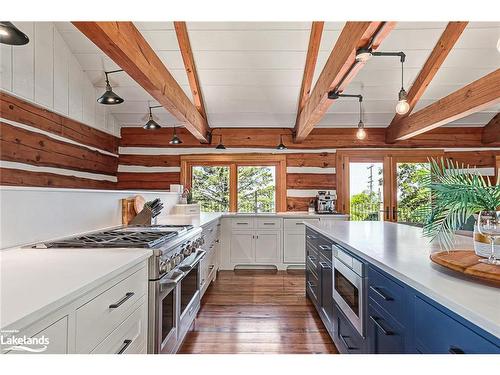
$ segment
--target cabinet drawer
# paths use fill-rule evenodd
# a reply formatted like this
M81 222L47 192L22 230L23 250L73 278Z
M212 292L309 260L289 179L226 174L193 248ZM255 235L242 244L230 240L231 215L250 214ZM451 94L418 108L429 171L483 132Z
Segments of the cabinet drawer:
M316 274L316 277L319 273L319 257L316 253L310 252L312 253L308 253L306 257L306 267Z
M291 219L285 218L284 221L284 225L285 229L295 230L298 229L304 229L305 227L304 222L313 223L319 223L319 219Z
M88 353L101 341L107 336L137 307L137 303L147 291L148 280L147 275L147 268L145 267L121 281L76 310L76 351L79 353Z
M500 347L496 345L448 315L446 313L415 295L415 339L417 351L424 353L439 354L452 353L481 354L500 353Z
M282 219L280 218L256 218L255 221L257 230L258 229L277 229L281 228L281 223Z
M317 276L308 268L306 270L306 292L309 296L314 304L319 307L319 280Z
M377 303L381 307L387 311L390 315L404 325L406 321L406 307L407 305L405 288L388 277L379 272L373 268L369 266L368 275L368 292L369 298Z
M336 303L334 303L334 334L335 332L334 340L337 347L340 353L361 354L365 352L364 343L364 339L351 324L347 318L340 309Z
M141 300L141 305L105 339L90 353L95 354L136 354L143 353L146 347L147 341L147 301L146 296L143 296Z
M316 248L317 243L319 236L319 234L308 228L306 228L306 244L307 244L312 247Z
M370 303L368 308L367 329L367 336L369 341L370 353L381 354L402 354L406 353L405 346L405 332L403 327L393 319L385 312L373 303Z
M241 217L243 218L239 218L233 219L231 221L231 227L234 229L252 229L254 226L254 222L253 218L249 217Z
M333 255L332 248L333 242L330 240L322 236L319 236L317 243L318 253L327 259L331 262L333 259Z

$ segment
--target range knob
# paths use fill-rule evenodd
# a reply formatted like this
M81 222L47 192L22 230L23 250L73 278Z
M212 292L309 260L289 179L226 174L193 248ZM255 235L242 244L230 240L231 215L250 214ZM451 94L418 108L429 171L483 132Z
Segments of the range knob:
M161 260L159 264L159 271L160 273L164 273L168 272L167 269L168 262L163 260Z

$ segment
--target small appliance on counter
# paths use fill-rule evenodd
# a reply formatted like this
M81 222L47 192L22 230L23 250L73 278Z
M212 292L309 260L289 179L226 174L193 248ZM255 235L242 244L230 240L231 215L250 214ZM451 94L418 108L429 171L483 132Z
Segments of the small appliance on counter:
M336 208L336 201L337 197L335 191L332 195L329 191L318 191L315 201L315 209L316 213L321 214L331 214L336 213L335 206Z

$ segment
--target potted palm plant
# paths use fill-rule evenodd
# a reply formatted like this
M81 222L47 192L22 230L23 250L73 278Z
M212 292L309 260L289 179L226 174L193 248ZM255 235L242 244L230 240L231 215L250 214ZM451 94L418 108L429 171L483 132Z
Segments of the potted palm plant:
M423 229L424 235L438 242L443 249L448 250L453 249L455 232L463 227L467 220L472 216L478 217L478 213L483 213L483 218L488 213L498 220L498 210L500 206L500 175L495 184L468 166L464 166L447 159L436 160L430 159L431 173L427 185L431 191L431 210L428 220ZM491 254L494 255L495 247L500 247L494 243L498 236L490 233L483 237L489 237L491 242ZM476 252L479 256L484 256L484 253L478 252L478 246L475 246ZM475 236L475 241L481 241L481 236ZM490 226L495 221L488 221ZM476 233L478 226L476 222L475 227Z

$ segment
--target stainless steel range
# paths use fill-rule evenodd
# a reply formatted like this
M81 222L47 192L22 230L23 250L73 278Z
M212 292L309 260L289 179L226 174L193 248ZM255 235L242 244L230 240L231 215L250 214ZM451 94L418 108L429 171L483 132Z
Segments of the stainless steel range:
M199 263L205 254L201 247L203 240L201 236L201 228L195 228L190 225L167 225L135 226L121 227L109 230L96 232L62 240L38 244L33 247L40 248L149 248L153 250L153 255L149 260L149 286L148 353L173 353L177 351L194 319L200 307L200 274Z

